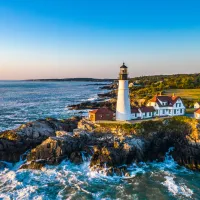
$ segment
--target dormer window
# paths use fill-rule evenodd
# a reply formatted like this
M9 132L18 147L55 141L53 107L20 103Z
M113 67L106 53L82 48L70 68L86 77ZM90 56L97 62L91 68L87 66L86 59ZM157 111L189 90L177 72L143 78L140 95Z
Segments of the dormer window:
M166 106L167 104L167 102L163 102L163 106Z

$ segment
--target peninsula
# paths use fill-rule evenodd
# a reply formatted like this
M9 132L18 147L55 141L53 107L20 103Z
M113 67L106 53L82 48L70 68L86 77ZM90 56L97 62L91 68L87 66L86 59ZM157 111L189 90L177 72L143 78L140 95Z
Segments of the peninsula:
M112 82L116 79L106 79L90 78L65 78L61 79L34 79L24 80L27 81L39 81L43 82L47 81L52 82L50 81L58 82L67 81L82 82Z

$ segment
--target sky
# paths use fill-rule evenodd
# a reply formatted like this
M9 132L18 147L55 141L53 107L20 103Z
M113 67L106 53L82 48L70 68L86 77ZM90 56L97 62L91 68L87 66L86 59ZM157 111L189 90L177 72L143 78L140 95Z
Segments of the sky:
M191 73L200 73L200 0L0 0L0 80L17 80L26 79L49 78L89 77L100 78L118 78L119 68L124 61L128 67L130 77L158 74Z

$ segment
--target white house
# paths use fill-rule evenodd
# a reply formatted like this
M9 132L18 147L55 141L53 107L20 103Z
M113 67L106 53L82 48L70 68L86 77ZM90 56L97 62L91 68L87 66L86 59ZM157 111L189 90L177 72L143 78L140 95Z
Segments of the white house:
M174 94L171 96L157 95L152 98L148 103L147 106L153 106L155 110L155 116L160 116L158 117L167 116L177 116L184 115L185 113L185 109L186 109L181 98L179 96L175 96Z
M200 102L196 102L194 105L195 110L196 109L200 108Z
M146 119L151 118L155 116L155 110L153 106L147 106L149 107L144 106L143 107L135 108L137 107L132 108L131 111L131 118L134 119Z
M198 108L194 113L194 117L197 119L200 119L200 108Z

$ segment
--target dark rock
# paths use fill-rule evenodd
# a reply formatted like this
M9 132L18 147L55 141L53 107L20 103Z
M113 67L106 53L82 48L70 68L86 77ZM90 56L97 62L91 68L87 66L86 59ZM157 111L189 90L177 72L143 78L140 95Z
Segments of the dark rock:
M28 161L44 160L46 164L53 165L58 164L64 159L69 158L76 163L80 163L82 162L82 158L80 153L83 149L85 141L84 138L73 137L66 135L68 136L58 137L50 137L43 142L43 143L39 145L34 149L30 150L32 151L27 155L27 161L30 162Z
M19 161L20 156L29 149L32 149L27 156L27 163L20 168L24 169L41 169L45 164L52 165L58 164L64 159L68 159L76 164L80 164L86 160L89 154L92 156L90 163L90 169L109 175L128 176L127 166L134 162L137 163L147 161L163 161L170 147L173 147L171 154L175 161L181 165L193 170L200 170L200 127L197 120L184 117L176 117L157 121L148 121L137 124L126 124L122 125L116 124L102 125L92 123L85 119L80 121L76 118L61 121L53 119L40 120L24 125L17 129L12 131L7 131L0 134L0 160L15 162ZM85 152L83 156L83 151Z
M24 153L29 149L35 148L36 146L51 136L55 136L57 131L63 131L72 132L77 126L78 122L81 118L78 117L64 120L59 120L48 118L44 120L39 120L25 124L14 130L9 131L5 131L1 133L0 134L0 160L2 160L10 162L17 162L20 160L20 156Z
M100 88L100 89L105 90L113 90L118 88L117 84L108 84L110 85L106 85Z
M70 161L76 164L80 164L83 163L83 160L81 152L74 152L72 153L71 153L70 157Z
M41 170L45 165L45 161L43 160L39 160L37 161L32 161L28 163L24 164L19 168L21 169L28 169Z
M117 96L117 91L113 90L111 92L100 94L98 94L98 97L103 98L116 98Z
M89 101L73 105L68 106L69 109L72 110L78 110L93 109L104 107L110 108L111 110L115 110L116 108L116 100L112 100L108 101L95 101L93 102Z

